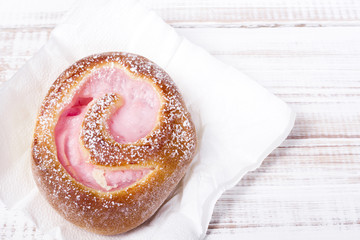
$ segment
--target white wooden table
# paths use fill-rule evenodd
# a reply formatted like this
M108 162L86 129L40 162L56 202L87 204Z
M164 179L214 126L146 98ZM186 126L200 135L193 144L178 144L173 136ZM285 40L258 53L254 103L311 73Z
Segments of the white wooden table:
M152 0L143 3L154 10L180 33L218 58L244 72L288 103L297 113L297 119L293 130L285 142L265 159L260 168L247 174L234 188L225 192L216 205L207 233L207 239L360 239L360 0L300 0L296 1L266 0L214 0L210 1L176 0ZM0 82L7 81L47 40L51 31L61 20L74 0L52 1L16 1L0 0ZM7 210L0 205L0 239L40 239L47 238L32 223L23 219L21 213Z

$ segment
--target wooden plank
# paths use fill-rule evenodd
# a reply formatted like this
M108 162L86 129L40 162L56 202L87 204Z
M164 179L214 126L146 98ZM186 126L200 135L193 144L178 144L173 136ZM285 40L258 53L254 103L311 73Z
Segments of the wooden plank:
M305 139L287 140L264 161L260 168L247 174L238 185L227 191L217 203L208 231L208 235L215 235L229 233L240 235L245 233L258 232L270 228L277 232L288 231L320 231L324 229L343 231L355 231L359 233L360 227L360 192L355 190L360 187L359 177L360 165L358 161L360 154L360 138L352 139L338 139Z
M256 171L248 173L235 188L228 190L217 203L208 231L209 236L222 236L229 233L241 236L248 233L261 232L269 228L279 232L294 231L320 231L324 229L360 233L360 196L359 189L360 153L360 86L359 63L360 57L359 28L351 28L302 29L296 28L282 29L178 29L178 31L223 61L241 70L249 75L292 106L297 113L297 118L294 128L286 141L268 157Z
M151 1L141 1L144 5L153 10L172 26L180 28L205 27L230 27L234 28L271 27L291 26L295 27L314 26L320 27L325 26L360 26L360 5L359 1L351 0L316 0L298 1L294 0L290 1L276 0L269 1L263 0L214 0L210 1L200 0L195 1L189 0L173 0L169 1L165 0L155 0ZM74 0L66 0L55 2L38 1L42 4L27 4L20 9L15 4L7 3L0 10L0 27L32 27L36 26L47 27L53 27L60 21L67 10L71 8Z
M155 9L160 16L175 27L199 27L203 26L230 27L269 27L292 26L302 27L307 26L324 26L329 25L334 26L359 25L360 7L359 2L349 0L341 1L280 1L282 0L270 1L259 0L251 1L246 0L240 1L184 1L182 4L177 1L167 1L159 0L155 2L147 3L151 8Z

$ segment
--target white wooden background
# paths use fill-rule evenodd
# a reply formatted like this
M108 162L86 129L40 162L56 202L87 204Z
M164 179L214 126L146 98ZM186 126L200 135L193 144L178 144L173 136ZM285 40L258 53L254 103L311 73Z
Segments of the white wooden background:
M285 142L267 157L259 169L249 173L233 188L224 193L216 205L207 233L206 239L310 239L360 239L360 0L300 0L296 1L274 0L196 0L153 0L142 2L157 13L181 34L209 51L213 55L247 74L288 103L297 113L297 119L293 130ZM53 1L16 1L0 0L0 82L7 81L47 40L51 31L61 20L74 0ZM0 239L38 239L47 238L31 223L23 220L21 213L7 210L0 205Z

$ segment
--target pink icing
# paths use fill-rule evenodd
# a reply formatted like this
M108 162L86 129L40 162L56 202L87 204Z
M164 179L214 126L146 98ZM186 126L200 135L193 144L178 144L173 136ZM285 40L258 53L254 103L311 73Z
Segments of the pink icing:
M60 117L55 128L55 139L59 161L69 173L73 177L78 181L89 187L99 190L106 191L112 191L124 188L131 185L149 173L152 169L131 169L113 170L92 165L88 161L89 156L84 148L80 143L80 134L82 122L91 102L95 101L107 93L117 93L123 98L124 104L114 112L108 120L109 131L115 140L120 143L130 143L144 137L150 133L155 126L160 106L160 101L159 96L154 88L150 83L132 78L122 69L115 67L103 67L95 70L83 80L85 82L73 98L72 102L65 108Z

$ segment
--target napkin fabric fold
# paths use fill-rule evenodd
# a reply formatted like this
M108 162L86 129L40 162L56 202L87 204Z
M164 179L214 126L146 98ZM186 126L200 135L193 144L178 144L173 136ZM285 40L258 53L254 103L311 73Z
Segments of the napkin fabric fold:
M237 183L245 173L258 167L264 158L286 138L294 124L294 114L284 102L235 69L220 62L205 51L182 37L154 13L142 7L139 3L132 1L118 1L97 0L93 1L80 1L68 15L65 21L54 29L47 44L10 80L2 85L0 89L0 186L0 198L8 207L24 210L43 232L62 239L200 239L204 237L216 202L223 192ZM130 52L145 56L167 71L179 88L192 115L197 129L199 144L199 150L187 173L174 194L160 209L156 215L136 229L122 235L110 237L96 235L85 231L67 222L55 212L40 194L35 186L30 169L32 136L38 109L50 86L60 73L76 61L89 55L109 51Z

